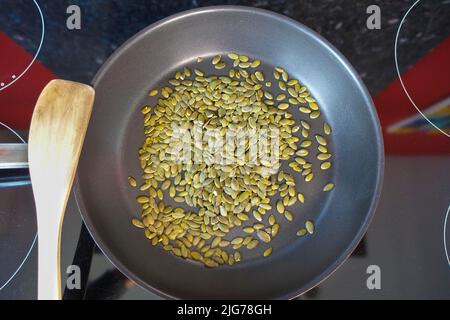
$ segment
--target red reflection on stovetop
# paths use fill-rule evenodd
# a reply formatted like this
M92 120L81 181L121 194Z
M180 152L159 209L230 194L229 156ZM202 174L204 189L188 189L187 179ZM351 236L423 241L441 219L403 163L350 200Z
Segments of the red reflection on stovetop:
M53 73L38 61L37 59L27 72L19 79L11 85L0 92L0 121L15 129L28 129L31 119L34 106L40 93L46 84L56 76ZM5 33L0 32L0 83L9 84L12 80L12 76L19 76L32 60L33 56L8 37Z

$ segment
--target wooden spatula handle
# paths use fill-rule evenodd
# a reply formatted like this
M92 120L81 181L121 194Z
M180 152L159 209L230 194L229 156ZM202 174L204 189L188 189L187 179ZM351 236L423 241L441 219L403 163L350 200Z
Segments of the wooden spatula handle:
M32 118L29 136L28 156L31 178L37 213L38 235L38 299L61 299L60 252L61 229L65 209L72 185L94 101L94 90L89 86L83 84L62 80L53 80L43 90L37 102Z

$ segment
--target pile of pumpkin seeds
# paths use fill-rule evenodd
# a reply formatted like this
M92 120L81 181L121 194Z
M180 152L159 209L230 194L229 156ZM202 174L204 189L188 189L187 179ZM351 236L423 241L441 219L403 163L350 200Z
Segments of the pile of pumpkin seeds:
M252 250L260 245L268 247L262 252L265 258L273 252L270 243L280 230L278 219L272 212L277 211L282 220L293 221L294 215L290 208L296 204L305 202L305 196L298 192L293 175L301 174L306 184L314 179L314 170L327 170L331 168L331 157L326 136L332 134L330 125L320 120L321 113L317 102L297 79L292 79L282 67L276 67L270 76L257 69L261 62L257 59L251 60L248 56L231 53L224 57L218 55L209 60L220 75L208 75L199 68L192 70L186 67L175 74L164 88L149 90L149 96L157 100L154 106L144 106L141 111L143 115L145 140L139 151L139 159L142 170L142 183L138 189L144 193L136 198L142 210L140 219L132 219L133 225L142 229L152 245L160 245L177 256L197 261L209 267L215 267L226 264L231 265L242 260L241 249ZM174 125L191 129L195 122L200 123L203 129L217 130L222 134L229 130L272 128L279 131L279 160L288 162L291 172L282 171L278 165L262 161L251 165L244 160L233 164L180 162L174 159L171 149ZM297 232L298 237L314 233L314 223L308 220L303 228ZM314 168L308 160L313 145L317 148L315 156L320 162L319 168ZM164 204L164 197L170 197L177 203L185 203L191 210ZM312 122L319 122L324 134L310 136ZM289 111L295 108L301 112L305 119L297 123ZM278 193L281 198L272 209L271 200ZM128 181L133 188L138 186L135 178L129 176ZM328 183L322 191L333 190L334 184ZM243 139L244 150L248 150L249 140ZM274 174L266 175L264 169L273 169ZM197 58L197 64L203 63L204 58ZM233 239L229 234L232 230L236 235ZM273 93L275 86L280 94Z

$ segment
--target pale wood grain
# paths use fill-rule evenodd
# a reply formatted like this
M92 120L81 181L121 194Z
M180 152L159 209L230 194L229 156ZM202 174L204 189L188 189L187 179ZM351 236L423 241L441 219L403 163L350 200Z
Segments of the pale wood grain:
M38 299L61 299L60 252L60 245L61 227L67 202L69 196L90 117L94 100L94 89L86 85L63 80L53 80L43 90L37 102L32 118L29 136L28 153L30 172L37 213L38 235Z

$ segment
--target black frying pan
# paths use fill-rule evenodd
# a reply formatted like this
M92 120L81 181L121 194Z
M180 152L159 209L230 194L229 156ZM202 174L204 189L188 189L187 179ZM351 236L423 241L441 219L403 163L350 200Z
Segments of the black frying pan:
M354 70L341 54L320 36L295 21L271 12L251 8L227 6L205 8L186 12L170 17L147 28L128 41L106 62L93 81L96 91L96 100L74 186L77 202L84 220L95 241L115 266L142 287L168 298L242 299L292 298L310 289L325 279L344 262L362 238L373 215L380 192L383 169L383 146L377 115L366 89ZM294 222L282 224L280 234L273 241L274 252L269 258L262 258L263 247L243 253L245 260L231 267L207 268L200 264L179 258L165 251L159 246L153 247L143 233L130 224L131 217L140 217L140 209L135 199L139 192L127 185L127 176L140 176L138 150L144 139L141 106L155 102L148 97L148 89L162 86L183 65L194 67L198 56L207 57L236 51L262 60L261 69L267 73L275 66L284 66L291 76L304 83L321 106L322 116L334 128L330 144L333 155L333 168L316 176L312 183L305 184L300 176L296 177L297 184L307 199L305 206L296 206ZM316 231L313 235L300 238L294 235L307 218L315 221ZM336 186L333 192L325 193L321 191L324 184L332 180ZM293 116L297 121L305 117L297 112ZM210 74L218 71L201 66ZM317 165L312 154L310 161Z
M96 101L78 170L75 192L84 220L97 243L111 261L126 275L143 287L166 297L175 298L291 298L308 290L329 276L349 255L361 239L373 214L380 191L383 168L383 147L378 120L371 100L364 86L349 63L324 39L299 23L271 12L243 7L211 7L186 12L170 17L147 28L128 41L108 60L93 81L96 91ZM300 217L292 223L281 225L282 231L273 241L274 252L268 259L261 258L262 248L251 253L245 261L234 266L209 269L199 264L176 257L166 252L159 246L153 248L143 234L129 223L132 217L139 217L140 210L135 200L137 193L126 184L128 175L139 176L140 171L137 151L143 140L141 106L150 103L147 93L150 88L161 86L183 65L195 66L197 56L208 57L229 52L238 52L261 59L263 71L278 65L284 66L291 75L306 84L321 106L324 116L333 128L331 147L334 153L333 168L326 175L318 176L313 183L300 187L309 200L294 213ZM315 221L317 232L311 237L299 238L294 234L307 218ZM330 193L319 192L327 179L335 180L336 188ZM303 181L298 177L298 186ZM303 116L298 112L297 120Z

